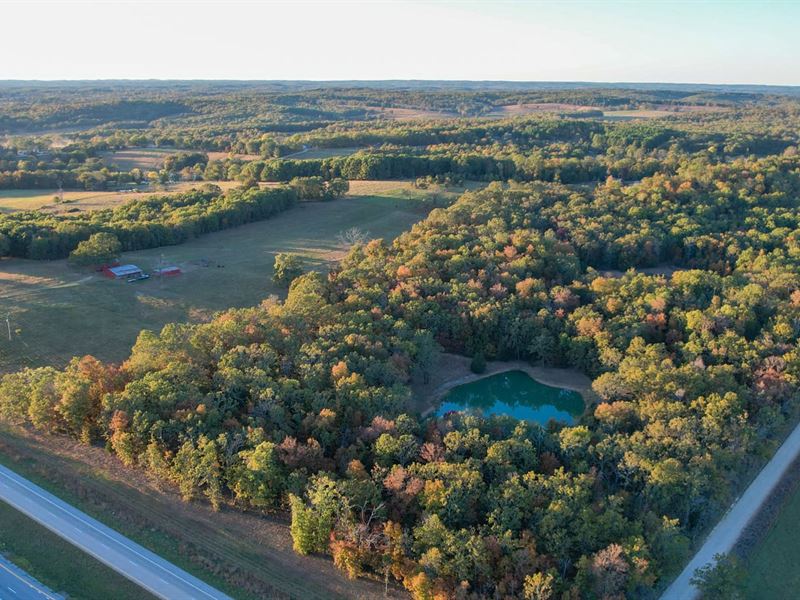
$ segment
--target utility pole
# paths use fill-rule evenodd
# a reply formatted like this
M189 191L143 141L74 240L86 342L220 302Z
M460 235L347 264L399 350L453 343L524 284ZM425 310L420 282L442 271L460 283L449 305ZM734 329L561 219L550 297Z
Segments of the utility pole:
M8 332L8 337L9 341L12 341L12 337L10 325L10 314L7 314L6 319L7 328Z

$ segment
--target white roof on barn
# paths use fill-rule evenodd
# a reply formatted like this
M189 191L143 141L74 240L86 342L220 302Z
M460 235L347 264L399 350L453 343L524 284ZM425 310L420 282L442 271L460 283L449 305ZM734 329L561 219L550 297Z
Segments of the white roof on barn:
M138 266L131 264L127 264L109 268L109 271L117 277L121 277L138 273L142 271Z

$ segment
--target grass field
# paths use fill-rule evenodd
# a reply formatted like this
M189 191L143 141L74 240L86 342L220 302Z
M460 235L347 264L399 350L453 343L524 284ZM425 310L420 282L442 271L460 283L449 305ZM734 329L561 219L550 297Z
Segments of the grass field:
M66 595L72 600L107 600L111 589L115 600L146 600L154 597L98 561L70 544L8 505L0 501L0 553L51 589ZM5 597L1 591L0 597Z
M151 170L160 169L166 157L171 154L175 154L178 150L170 148L133 148L106 153L103 156L103 162L110 167L115 167L126 171L136 168Z
M384 118L402 121L421 119L449 119L456 118L460 115L454 112L440 111L422 109L391 107L367 107L372 111Z
M0 262L0 318L9 315L12 334L10 342L5 329L0 336L0 372L12 371L24 366L63 365L74 355L91 354L112 362L124 359L141 329L159 330L167 322L205 320L218 310L253 305L272 294L281 295L286 291L271 282L273 256L282 250L303 255L307 268L321 269L344 254L345 249L336 238L340 232L355 226L371 236L392 239L425 216L429 207L421 201L423 193L402 182L357 182L350 196L334 202L302 204L269 220L200 237L182 245L128 253L122 259L148 270L161 265L179 265L185 272L180 276L130 283L111 280L96 273L74 270L64 261L35 261L11 259Z
M536 114L574 112L593 110L597 110L596 107L582 105L563 103L522 103L518 104L500 106L487 116L498 118L505 118L509 117Z
M210 160L223 160L229 158L234 158L247 161L254 160L258 160L262 158L259 154L242 154L223 152L207 151L206 153ZM192 150L184 150L182 151L193 152ZM173 150L173 152L177 152L177 150Z
M797 540L800 526L800 488L794 492L785 505L774 523L746 564L747 578L746 598L753 600L782 600L790 598L796 598L800 585L800 545Z
M289 155L283 158L289 158L297 160L303 160L320 159L344 156L348 156L362 149L358 147L348 147L344 148L311 148Z
M133 148L106 153L103 157L103 162L110 167L116 167L122 170L128 171L134 168L146 170L159 170L167 156L180 152L205 152L211 160L223 160L229 158L238 158L244 160L252 160L261 159L260 155L209 151L186 149L147 147L145 148Z
M636 109L632 110L603 110L603 118L614 120L651 119L672 116L679 114L677 111L650 109Z
M102 191L64 191L64 203L57 204L54 200L56 190L49 191L39 190L0 190L0 213L10 213L25 210L36 210L53 214L60 214L91 211L108 208L138 199L149 197L154 194L177 193L185 191L203 184L205 182L176 182L145 191L137 192ZM238 182L214 181L209 183L213 183L226 190L239 184ZM147 185L140 189L148 189Z

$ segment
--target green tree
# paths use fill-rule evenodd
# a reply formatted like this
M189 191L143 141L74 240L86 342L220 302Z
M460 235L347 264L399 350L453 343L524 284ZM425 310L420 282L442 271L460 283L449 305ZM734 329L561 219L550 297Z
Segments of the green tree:
M486 371L487 365L485 357L482 352L477 352L473 357L470 364L470 368L473 373L477 374L481 374Z
M523 592L525 600L552 600L554 592L553 586L554 580L553 574L548 573L538 572L531 575L525 576Z
M325 196L326 188L323 178L318 176L310 177L295 177L288 184L296 190L298 199L303 200L323 200Z
M703 600L738 600L744 598L743 590L745 573L736 558L725 554L717 554L713 557L714 565L710 563L696 570L690 581L700 590Z
M340 178L337 178L327 182L325 193L325 199L337 199L344 195L349 191L350 185L348 180Z
M330 534L343 508L343 499L338 489L335 481L326 475L318 475L312 479L308 489L309 504L304 503L297 495L290 495L290 504L292 520L290 529L295 550L301 554L326 551L328 547Z
M253 506L266 507L275 506L280 497L284 487L285 475L276 459L275 452L275 444L264 440L252 450L241 451L238 457L242 460L232 468L229 477L229 484L237 499L244 501Z
M100 232L91 235L87 240L80 242L76 248L71 253L69 258L72 263L78 266L94 266L113 263L118 259L121 253L122 246L118 239L115 235L104 232Z
M287 285L297 277L301 275L303 271L301 258L297 255L289 253L280 253L275 256L273 271L273 281L283 285Z

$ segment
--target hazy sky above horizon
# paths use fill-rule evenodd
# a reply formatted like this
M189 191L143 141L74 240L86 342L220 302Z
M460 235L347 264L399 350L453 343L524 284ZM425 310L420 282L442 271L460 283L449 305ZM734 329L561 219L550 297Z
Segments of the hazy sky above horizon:
M643 2L583 1L409 2L399 1L274 1L101 1L89 2L28 0L24 2L0 0L0 15L4 24L0 40L0 79L100 79L111 78L204 79L466 79L473 80L737 83L800 85L800 2L702 1Z

